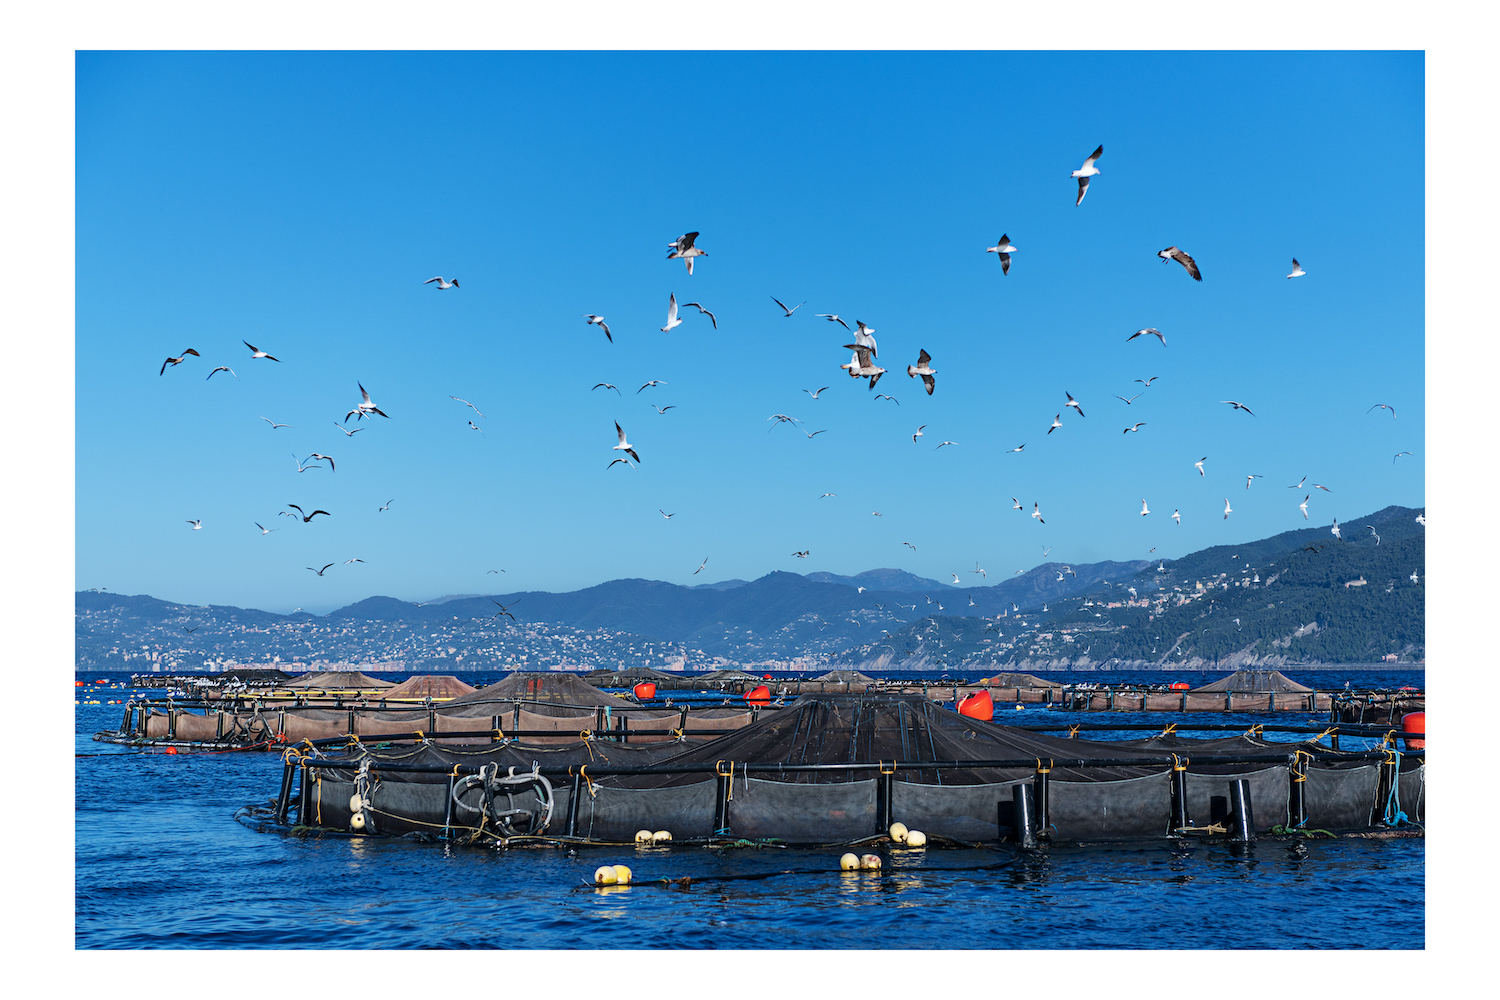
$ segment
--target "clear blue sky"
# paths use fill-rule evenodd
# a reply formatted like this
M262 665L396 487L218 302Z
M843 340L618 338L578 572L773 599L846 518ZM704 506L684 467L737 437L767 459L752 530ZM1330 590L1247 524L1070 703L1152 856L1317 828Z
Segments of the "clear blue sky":
M1425 501L1424 57L1419 53L637 53L79 53L76 86L76 585L181 601L323 611L378 593L418 601L449 593L577 589L622 576L694 583L780 571L850 573L890 565L942 580L983 565L992 582L1040 562L1162 557ZM815 312L873 325L886 373L873 393L841 371L850 338ZM689 276L665 244L692 229L706 253ZM1106 149L1082 206L1069 173L1101 142ZM639 468L609 467L618 419L642 458ZM358 401L361 382L389 416L334 427ZM693 308L662 334L669 292L714 311L718 330ZM932 398L904 370L925 347L939 375ZM1155 252L1175 243L1198 260L1201 284ZM988 248L1004 232L1018 248L1007 277ZM278 515L291 503L332 512L307 524ZM311 452L333 455L338 470L295 471ZM202 354L158 375L163 359L190 346ZM615 343L582 319L587 311L607 317ZM444 292L422 282L439 273L462 284ZM790 413L817 437L766 418ZM770 297L804 305L787 320ZM245 340L282 359L252 361ZM1126 337L1150 325L1167 340ZM1069 391L1086 413L1062 412ZM1308 275L1287 281L1294 255Z

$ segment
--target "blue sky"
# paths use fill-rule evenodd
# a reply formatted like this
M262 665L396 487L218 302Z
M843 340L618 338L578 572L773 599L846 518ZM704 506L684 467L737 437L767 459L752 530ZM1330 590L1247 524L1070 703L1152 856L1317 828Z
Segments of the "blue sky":
M573 589L628 575L689 584L779 571L851 573L889 565L941 580L983 565L994 580L1049 559L1074 562L1166 556L1362 515L1389 504L1425 506L1424 58L1421 53L899 53L112 53L79 53L76 78L76 585L183 601L322 611L378 593L416 601L448 593ZM841 371L848 335L815 312L874 326L886 374L873 392ZM689 276L665 244L692 229L706 253ZM680 327L661 333L669 293L713 310L719 327L689 308ZM1082 206L1069 173L1101 142L1106 150ZM618 419L642 458L638 468L609 467ZM358 401L360 382L388 415L333 428ZM939 373L932 398L904 370L923 348ZM1155 252L1175 243L1199 261L1201 284ZM1018 248L1007 277L986 249L1004 232ZM291 503L332 512L307 524L279 515ZM338 470L295 471L313 451L334 456ZM190 346L203 354L158 374L163 359ZM615 343L582 319L587 311L607 317ZM438 273L462 284L444 292L422 282ZM818 436L766 420L785 412ZM806 303L788 320L770 298ZM282 359L252 361L245 340ZM1126 337L1150 325L1167 339ZM1287 281L1294 255L1309 273ZM1071 392L1087 416L1062 410Z

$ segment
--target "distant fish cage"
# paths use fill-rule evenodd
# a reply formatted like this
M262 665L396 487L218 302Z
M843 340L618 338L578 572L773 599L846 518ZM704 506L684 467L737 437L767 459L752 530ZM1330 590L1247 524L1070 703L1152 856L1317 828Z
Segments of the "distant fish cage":
M806 696L710 742L630 744L598 737L541 746L510 738L495 743L441 744L425 734L375 747L361 740L311 741L285 751L280 793L266 804L242 809L240 819L255 828L304 834L381 835L510 846L538 843L629 844L642 833L703 844L846 844L883 836L895 821L925 833L931 844L1054 843L1199 837L1246 841L1261 835L1419 830L1425 811L1424 754L1400 750L1394 733L1376 750L1339 752L1317 742L1271 743L1255 732L1225 738L1189 739L1168 730L1146 739L1106 742L1051 736L968 718L918 696Z

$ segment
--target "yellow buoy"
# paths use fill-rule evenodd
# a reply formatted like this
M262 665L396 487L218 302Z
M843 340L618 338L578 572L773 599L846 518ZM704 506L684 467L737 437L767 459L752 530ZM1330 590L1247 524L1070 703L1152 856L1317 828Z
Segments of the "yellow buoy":
M862 868L869 870L879 869L881 866L881 860L878 855L870 854L866 854L860 860Z
M352 813L358 813L363 809L364 805L362 798L357 794L350 796L349 803L349 808Z
M900 843L904 843L908 835L907 827L903 824L898 822L892 824L889 831L889 835L892 840Z
M639 830L634 837L637 844L646 843L652 843L654 836L651 830Z
M840 860L840 869L846 871L855 870L860 867L860 858L855 853L845 853Z
M655 843L671 842L672 836L670 832L665 830L661 830L652 834L650 839Z
M597 885L612 885L617 883L618 879L615 866L609 865L598 867L594 875L594 880Z
M352 815L350 822L350 827L355 831L362 831L365 827L365 820L362 813L357 812Z
M925 834L920 831L913 830L908 832L905 843L909 847L921 847L925 846L926 838Z
M632 872L629 867L621 864L613 865L616 884L625 885L630 883L632 876Z

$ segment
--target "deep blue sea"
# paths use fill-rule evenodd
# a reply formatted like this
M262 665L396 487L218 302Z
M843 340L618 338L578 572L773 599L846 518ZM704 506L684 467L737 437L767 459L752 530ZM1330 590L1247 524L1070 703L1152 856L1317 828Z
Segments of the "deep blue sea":
M892 949L1424 949L1425 839L1260 840L1248 846L1160 843L1108 847L886 850L879 874L839 872L837 851L784 848L711 849L698 846L510 850L337 837L300 839L253 831L233 818L239 807L275 798L282 769L278 753L169 754L94 742L93 733L118 726L128 688L95 686L93 680L129 681L125 675L89 674L77 692L75 784L75 946L79 949ZM1423 686L1422 672L1324 672L1286 673L1319 689ZM998 723L1184 721L1181 716L1062 712L1031 706L996 714ZM1200 682L1217 676L1089 672L1046 675L1064 682ZM1191 721L1277 724L1326 721L1326 715L1280 712L1272 716L1193 714ZM637 885L594 889L591 874L604 863L628 864ZM648 883L685 875L694 881L687 889Z

